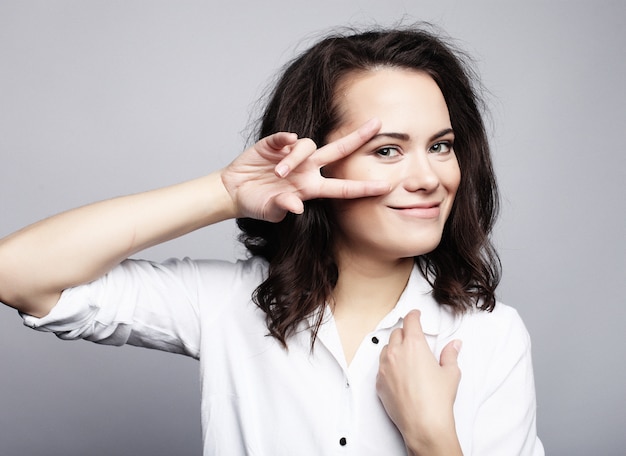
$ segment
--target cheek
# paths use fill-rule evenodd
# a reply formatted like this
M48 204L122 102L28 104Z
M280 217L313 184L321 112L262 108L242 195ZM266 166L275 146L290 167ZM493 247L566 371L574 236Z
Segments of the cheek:
M457 166L454 171L454 172L449 175L449 177L444 184L447 190L449 196L450 202L448 206L447 213L445 217L445 221L447 222L449 218L458 195L458 190L460 186L461 177L461 173L459 167Z
M455 195L460 185L461 177L461 173L460 168L456 159L450 164L451 165L439 176L442 182L450 194Z

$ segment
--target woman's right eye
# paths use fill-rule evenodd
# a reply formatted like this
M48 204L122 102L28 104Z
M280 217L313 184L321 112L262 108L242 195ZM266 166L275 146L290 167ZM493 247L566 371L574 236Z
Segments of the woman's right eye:
M376 154L382 157L387 158L393 158L399 155L400 151L395 147L387 146L376 150Z

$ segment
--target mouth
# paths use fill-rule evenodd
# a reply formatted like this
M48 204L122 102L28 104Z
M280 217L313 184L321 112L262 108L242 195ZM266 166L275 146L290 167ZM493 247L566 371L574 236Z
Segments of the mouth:
M437 202L431 203L425 203L413 205L399 206L389 206L389 208L395 211L402 215L417 218L430 219L439 217L441 209L441 203Z

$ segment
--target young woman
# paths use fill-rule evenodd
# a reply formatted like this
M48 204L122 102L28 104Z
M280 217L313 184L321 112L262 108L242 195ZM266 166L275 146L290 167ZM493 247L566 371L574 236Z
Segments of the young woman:
M422 30L384 30L327 37L289 64L272 94L262 120L258 142L224 169L176 186L101 202L52 217L4 238L0 244L0 300L22 312L26 325L69 339L84 339L107 344L131 344L185 354L200 359L202 378L202 413L204 454L321 455L331 454L494 455L543 455L535 427L535 401L529 337L516 311L494 300L500 265L488 238L497 210L497 192L483 123L470 73L457 53L440 39ZM229 218L237 218L250 258L233 263L210 260L171 260L162 264L126 258L148 247Z

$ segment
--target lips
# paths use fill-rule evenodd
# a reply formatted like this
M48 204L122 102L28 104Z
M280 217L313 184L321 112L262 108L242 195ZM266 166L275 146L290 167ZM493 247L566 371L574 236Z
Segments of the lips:
M392 209L402 215L418 218L430 219L431 218L437 218L440 214L440 202L434 202L432 203L422 203L413 205L399 206L388 206Z

